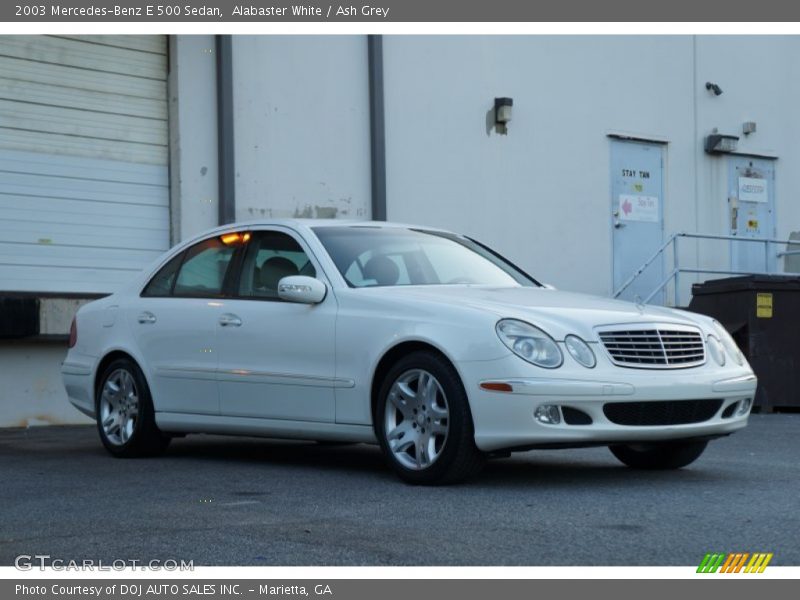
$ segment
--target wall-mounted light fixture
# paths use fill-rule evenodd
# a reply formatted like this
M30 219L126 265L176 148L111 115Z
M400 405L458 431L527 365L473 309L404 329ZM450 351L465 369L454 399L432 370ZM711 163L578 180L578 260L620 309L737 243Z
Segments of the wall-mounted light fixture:
M738 136L719 134L712 134L707 136L705 142L705 151L710 154L719 154L732 153L736 151L739 138Z
M495 98L494 102L495 108L495 123L506 124L511 121L512 116L513 98L501 97L499 98Z
M748 135L757 131L757 123L753 121L748 121L743 123L742 127L742 131L744 135Z
M723 94L723 90L716 83L710 82L706 82L705 88L716 96L719 96Z
M508 97L499 97L494 99L494 107L495 127L498 133L507 134L507 124L511 121L512 115L513 99Z

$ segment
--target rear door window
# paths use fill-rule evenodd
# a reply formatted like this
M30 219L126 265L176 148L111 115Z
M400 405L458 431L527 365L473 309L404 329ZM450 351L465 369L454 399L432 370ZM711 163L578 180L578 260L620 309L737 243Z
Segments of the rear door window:
M222 295L223 287L227 271L238 243L225 243L219 238L211 238L195 245L188 249L175 281L173 295L185 297L216 297Z

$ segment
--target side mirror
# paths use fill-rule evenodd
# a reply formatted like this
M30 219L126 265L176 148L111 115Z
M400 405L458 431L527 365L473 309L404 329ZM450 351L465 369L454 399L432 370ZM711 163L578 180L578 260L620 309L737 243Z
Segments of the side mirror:
M288 276L280 279L278 286L278 295L280 299L291 302L310 304L317 304L323 301L327 292L327 286L321 281L313 277L299 276Z

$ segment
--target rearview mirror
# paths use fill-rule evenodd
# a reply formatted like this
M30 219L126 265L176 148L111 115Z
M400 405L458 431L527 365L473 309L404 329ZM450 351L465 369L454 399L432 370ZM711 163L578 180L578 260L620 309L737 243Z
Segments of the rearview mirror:
M322 302L326 295L327 289L325 283L313 277L303 276L289 276L281 278L278 285L278 295L280 299L291 302L310 304L316 304Z

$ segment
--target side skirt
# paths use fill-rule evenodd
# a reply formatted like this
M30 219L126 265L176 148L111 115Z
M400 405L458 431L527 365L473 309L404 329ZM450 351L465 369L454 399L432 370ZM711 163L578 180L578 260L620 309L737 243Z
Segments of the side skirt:
M278 438L289 439L377 443L372 427L368 425L359 425L257 418L163 412L157 412L156 417L157 426L166 433L200 433Z

